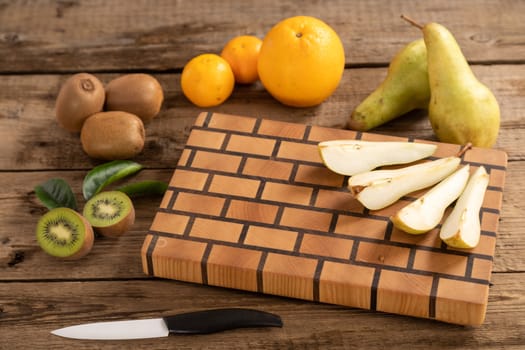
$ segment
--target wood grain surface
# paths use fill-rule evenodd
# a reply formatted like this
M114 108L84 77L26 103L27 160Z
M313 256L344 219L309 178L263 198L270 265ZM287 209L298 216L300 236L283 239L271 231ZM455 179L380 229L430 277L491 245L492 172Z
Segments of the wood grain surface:
M525 137L525 2L516 0L342 1L200 1L44 0L0 1L0 349L161 349L165 348L262 349L320 348L341 349L422 349L435 348L474 349L522 349L525 343L524 251ZM82 207L81 182L88 170L101 163L84 155L78 137L59 128L54 117L54 103L61 84L74 72L92 72L106 84L113 78L129 72L145 72L157 77L166 94L160 115L146 126L146 148L135 160L146 167L135 178L170 181L197 115L204 111L264 118L272 120L342 129L351 111L384 79L389 60L407 43L421 36L419 32L399 18L402 12L420 21L438 21L452 30L478 78L493 90L501 106L501 131L495 148L506 152L509 156L485 322L480 327L465 327L429 320L328 304L150 277L143 273L140 251L162 197L147 197L136 200L137 220L130 233L120 239L98 239L91 254L76 262L57 260L41 252L34 237L35 224L45 210L37 200L32 188L52 177L62 177L70 183ZM345 46L346 68L340 86L328 100L314 108L286 108L271 97L260 84L237 86L231 97L222 105L205 111L192 105L180 92L180 74L185 63L200 52L218 52L233 35L252 34L262 37L279 19L300 14L312 15L324 20L338 32ZM283 329L247 329L200 337L174 337L133 342L106 342L72 341L50 336L49 330L81 322L151 317L208 308L237 306L258 308L282 315ZM379 134L436 141L425 111L416 111L373 130Z

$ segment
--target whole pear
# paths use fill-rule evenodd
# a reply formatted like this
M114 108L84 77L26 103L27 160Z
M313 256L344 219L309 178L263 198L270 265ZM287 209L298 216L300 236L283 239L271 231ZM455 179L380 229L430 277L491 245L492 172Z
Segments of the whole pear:
M451 32L441 24L435 23L427 23L422 29L427 50L429 82L431 94L429 108L429 120L436 135L440 141L449 143L462 144L472 143L473 146L490 148L496 143L500 124L500 112L499 105L491 90L479 81L473 73L458 44Z
M348 121L348 128L361 131L366 131L385 123L415 109L427 109L430 97L430 92L427 68L427 54L424 39L419 39L408 44L396 54L389 65L386 78L382 82L372 93L355 108Z

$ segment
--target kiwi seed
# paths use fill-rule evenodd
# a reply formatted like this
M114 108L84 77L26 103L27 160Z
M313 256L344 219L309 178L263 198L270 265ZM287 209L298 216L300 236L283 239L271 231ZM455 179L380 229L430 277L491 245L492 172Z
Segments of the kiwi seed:
M44 251L50 255L57 257L69 259L78 259L84 256L91 251L94 240L94 235L92 227L84 217L75 211L69 208L55 208L43 215L38 222L36 230L36 237L39 244Z
M98 233L108 237L119 237L128 231L133 224L135 219L135 212L133 204L131 200L125 193L118 191L105 191L97 194L87 201L83 211L84 215Z

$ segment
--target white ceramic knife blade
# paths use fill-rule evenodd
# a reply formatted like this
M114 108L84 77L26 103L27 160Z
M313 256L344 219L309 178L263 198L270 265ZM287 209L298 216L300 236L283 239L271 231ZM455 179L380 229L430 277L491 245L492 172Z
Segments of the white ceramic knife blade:
M153 319L132 320L124 321L101 322L82 324L58 329L51 332L52 334L67 338L80 339L118 340L133 339L143 339L150 338L165 337L169 335L169 330L165 321L161 318L155 318Z
M171 333L176 334L207 334L231 329L249 327L282 327L282 319L277 315L258 310L239 308L227 308L225 309L216 309L191 312L159 318L118 321L87 323L58 329L51 332L52 334L63 337L77 339L104 340L121 340L166 337Z

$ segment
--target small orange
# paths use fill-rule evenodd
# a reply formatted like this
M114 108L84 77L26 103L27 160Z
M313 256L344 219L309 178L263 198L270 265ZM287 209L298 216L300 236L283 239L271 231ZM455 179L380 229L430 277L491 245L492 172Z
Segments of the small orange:
M181 77L181 86L183 94L194 104L200 107L210 107L219 105L225 101L231 94L235 85L234 75L228 62L218 55L209 53L199 55L191 59L184 67Z
M242 35L233 38L226 44L221 53L221 55L230 65L234 74L236 82L242 84L250 84L256 82L258 79L257 64L258 57L262 43L262 40L255 36L249 35Z
M276 24L265 36L258 59L258 71L260 80L268 92L283 104L298 107L308 107L318 105L332 94L338 86L344 72L345 56L343 45L337 33L326 23L316 18L308 16L296 16L284 20Z

